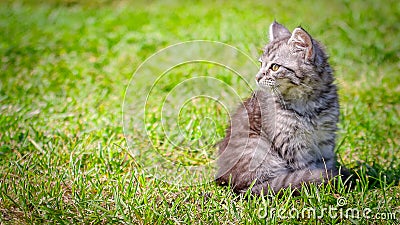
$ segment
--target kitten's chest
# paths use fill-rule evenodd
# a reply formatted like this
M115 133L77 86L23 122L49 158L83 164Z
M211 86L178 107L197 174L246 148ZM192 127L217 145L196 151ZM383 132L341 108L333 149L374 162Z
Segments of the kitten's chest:
M333 152L336 126L335 122L331 122L335 118L328 116L320 116L312 118L301 116L289 110L283 110L275 109L275 111L270 111L263 120L262 132L270 141L277 152L284 157L293 159L296 158L301 161L311 161L315 159L315 157L323 155L329 155Z
M319 124L315 121L311 121L307 119L286 111L278 112L274 115L270 116L270 118L267 118L267 124L262 128L266 128L268 133L271 138L276 139L281 136L282 141L284 138L286 142L296 141L301 141L306 142L311 140L311 138L315 138L318 130L319 130Z

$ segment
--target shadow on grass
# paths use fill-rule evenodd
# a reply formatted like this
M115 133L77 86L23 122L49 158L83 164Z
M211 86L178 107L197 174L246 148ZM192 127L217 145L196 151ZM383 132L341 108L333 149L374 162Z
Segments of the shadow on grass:
M389 167L385 166L375 162L371 165L364 163L358 162L356 167L351 169L350 173L352 176L352 180L354 184L353 187L357 188L357 183L361 184L364 189L368 190L375 189L381 189L389 187L398 185L400 182L400 168L396 168L392 162Z

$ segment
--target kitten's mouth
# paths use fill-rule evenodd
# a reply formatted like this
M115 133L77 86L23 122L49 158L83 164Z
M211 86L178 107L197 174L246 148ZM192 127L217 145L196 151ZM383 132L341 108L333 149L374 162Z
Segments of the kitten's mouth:
M278 85L275 79L267 78L263 78L261 79L257 82L260 87L267 87L271 88L279 86Z

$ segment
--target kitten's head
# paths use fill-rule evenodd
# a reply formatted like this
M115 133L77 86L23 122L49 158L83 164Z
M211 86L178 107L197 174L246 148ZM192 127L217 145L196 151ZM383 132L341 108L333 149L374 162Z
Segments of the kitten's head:
M324 86L329 85L333 82L332 72L327 61L327 57L321 45L316 41L302 28L296 28L292 33L282 25L274 21L270 26L269 35L270 43L266 46L262 55L259 60L261 64L261 68L256 76L256 81L261 88L272 89L279 92L286 99L302 99L307 98L315 92L323 89Z

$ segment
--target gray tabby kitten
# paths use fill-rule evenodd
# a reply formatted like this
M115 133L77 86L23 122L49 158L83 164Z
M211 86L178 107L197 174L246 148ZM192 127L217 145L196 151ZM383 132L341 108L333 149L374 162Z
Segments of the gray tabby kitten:
M230 184L235 191L244 192L255 182L250 191L254 194L266 193L269 188L276 192L283 188L290 187L296 189L300 188L302 184L317 183L325 183L339 174L334 151L339 109L338 97L332 70L328 63L328 57L320 43L315 40L302 28L296 28L292 33L282 25L275 22L270 25L270 43L266 46L260 59L261 67L255 78L261 90L257 91L239 107L231 119L231 127L226 131L226 136L219 145L218 172L216 176L216 182L222 185Z

